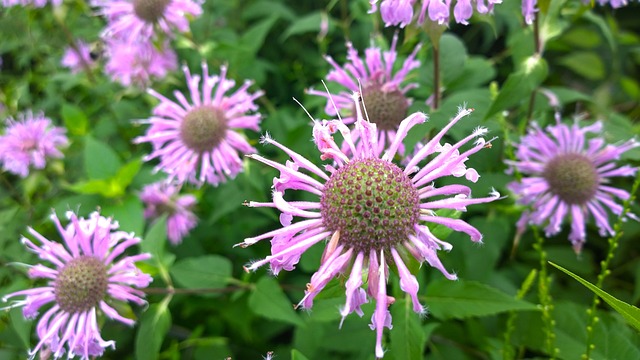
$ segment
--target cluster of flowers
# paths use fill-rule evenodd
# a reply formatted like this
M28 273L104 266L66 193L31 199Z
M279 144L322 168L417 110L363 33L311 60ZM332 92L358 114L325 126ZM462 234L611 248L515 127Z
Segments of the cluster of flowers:
M436 187L435 181L447 176L476 183L480 174L465 164L471 155L490 147L491 141L483 139L489 130L481 127L457 142L445 142L448 131L473 111L462 106L443 129L408 155L402 146L409 129L428 120L424 113L409 113L408 91L419 84L406 82L410 74L418 65L419 44L398 67L395 36L389 50L370 46L363 57L348 43L347 63L341 66L331 57L325 58L333 68L326 78L344 87L344 91L334 95L310 88L309 94L327 97L326 113L338 119L313 121L312 137L324 165L319 165L266 135L261 142L275 146L291 157L284 165L260 156L241 133L244 129L259 131L261 116L255 102L264 92L249 92L250 80L239 86L227 76L227 67L212 75L204 62L201 77L184 68L188 94L176 91L172 100L152 89L148 92L159 100L152 116L139 122L150 125L145 134L133 140L136 144L149 143L153 149L144 161L157 160L156 170L166 173L167 179L143 188L141 198L147 205L144 216L152 218L168 213L167 230L169 241L176 244L198 223L192 209L198 200L192 195L179 195L183 186L217 185L231 179L243 170L242 154L278 170L271 202L246 202L248 207L270 207L279 210L282 227L238 243L243 248L270 238L271 255L246 265L247 272L269 264L273 274L293 270L304 252L317 243L327 241L318 271L313 275L299 306L311 309L314 298L334 277L345 276L346 300L340 312L343 318L354 312L363 317L362 305L372 300L376 303L370 326L376 333L375 356L383 357L382 337L384 328L393 326L389 306L396 300L386 292L392 267L398 275L400 288L411 297L415 313L426 312L418 297L419 285L407 262L427 263L452 280L458 277L446 270L438 257L438 250L451 251L452 245L434 236L427 224L441 225L468 235L473 242L483 241L480 232L464 220L437 215L440 209L466 210L467 206L494 201L501 197L494 189L487 197L473 198L469 187L458 183ZM97 320L97 311L125 324L133 324L108 304L114 300L144 303L142 289L153 280L135 266L135 262L150 258L148 254L120 257L127 248L140 242L140 238L117 230L117 223L94 212L87 220L69 212L69 224L64 228L55 214L51 216L66 246L51 241L32 229L28 230L41 244L22 238L27 248L54 266L35 265L29 268L29 277L50 279L48 286L11 293L4 300L25 296L10 307L22 306L25 316L33 319L44 305L53 304L40 319L36 332L40 340L30 357L45 349L58 359L65 353L87 359L116 344L101 338ZM639 145L634 139L619 145L609 145L601 138L586 135L601 132L600 122L584 127L559 122L544 129L535 124L516 146L518 160L509 162L510 170L519 172L523 178L508 185L521 203L532 208L521 216L520 229L529 224L545 225L548 237L558 233L564 220L571 217L571 242L578 252L586 238L585 224L591 214L603 235L613 233L605 207L618 216L623 210L615 200L629 198L628 192L605 185L610 177L635 175L636 167L614 165L622 153ZM157 42L164 46L172 31L189 31L185 14L200 15L201 6L189 0L95 1L109 22L103 34L119 45L157 50ZM26 178L30 168L44 169L47 158L60 158L68 141L62 128L55 127L49 118L29 113L16 120L10 118L4 135L0 136L0 161L5 170ZM385 22L405 26L412 20L414 1L382 0L381 11ZM450 1L423 1L418 21L423 22L427 11L432 21L448 22ZM472 14L472 0L460 1L453 7L456 20L464 24ZM286 191L303 191L317 197L317 201L287 201ZM474 1L478 12L488 12L496 1ZM89 61L81 51L79 61L65 55L64 62L71 65ZM165 57L148 53L152 61ZM71 296L85 288L84 296ZM333 137L339 133L341 144Z

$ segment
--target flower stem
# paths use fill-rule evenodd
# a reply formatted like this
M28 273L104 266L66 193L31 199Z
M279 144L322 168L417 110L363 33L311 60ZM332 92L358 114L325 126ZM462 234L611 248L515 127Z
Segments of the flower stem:
M542 43L540 38L539 23L538 16L536 16L533 22L533 27L534 47L535 55L542 56ZM535 103L535 98L537 91L535 88L530 95L527 117L527 122L530 122L532 120Z
M547 255L545 250L543 249L544 239L540 234L537 227L533 227L533 231L536 241L533 246L540 256L540 267L538 281L538 296L542 312L543 328L545 335L545 346L549 355L549 359L555 359L557 356L559 351L555 345L556 336L555 335L555 321L552 316L552 312L554 307L552 303L552 298L550 294L550 288L551 282L550 278L547 274Z
M433 110L437 110L439 106L440 94L440 59L439 44L434 44L433 49L434 72L433 75L434 82L433 103Z
M621 213L613 227L615 235L608 239L608 251L605 257L601 262L601 269L597 278L596 287L602 289L605 278L611 273L609 266L611 261L615 255L615 252L619 244L619 240L622 235L621 228L625 217L630 210L630 207L636 197L635 195L640 185L640 172L638 172L632 188L630 197L623 202L623 209ZM588 320L586 329L587 333L587 337L586 342L587 346L585 352L580 359L587 360L591 359L591 353L595 348L593 341L593 331L595 326L599 319L596 315L596 309L600 302L600 298L596 295L594 295L591 307L587 310Z
M511 343L511 336L515 329L515 321L517 317L517 311L510 311L509 314L506 325L506 330L504 335L503 356L503 360L509 360L517 358L515 352ZM532 270L529 274L525 279L517 293L515 298L519 300L523 299L530 289L538 273L536 269L532 269Z

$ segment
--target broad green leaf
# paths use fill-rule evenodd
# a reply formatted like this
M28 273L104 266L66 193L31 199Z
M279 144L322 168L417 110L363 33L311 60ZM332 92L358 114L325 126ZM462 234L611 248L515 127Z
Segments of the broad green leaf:
M62 105L61 113L65 126L71 135L85 135L87 131L89 123L88 119L83 111L77 106L66 103Z
M441 319L462 319L470 317L495 315L496 314L508 311L534 311L538 309L535 305L522 300L518 300L513 297L499 290L484 284L476 282L439 280L431 283L426 287L427 294L425 302L428 306L428 310L435 317Z
M170 272L177 283L186 288L195 289L217 289L225 287L232 278L232 265L230 260L224 257L216 255L209 255L199 257L182 259L173 265Z
M116 152L106 144L99 141L89 136L85 138L84 160L85 172L89 179L106 179L115 175L121 167L121 162Z
M309 359L305 356L299 351L295 349L292 349L291 352L291 360L307 360Z
M319 11L310 14L297 19L287 28L279 39L282 42L284 42L291 36L311 32L316 33L320 32L321 25L322 19L323 14Z
M266 37L278 18L277 16L271 16L259 22L255 25L245 31L240 41L244 49L250 53L251 55L255 55L262 46Z
M94 180L82 181L78 182L74 184L67 185L65 187L74 192L80 194L98 194L108 198L115 197L122 195L122 191L118 187L112 180L98 179L92 179Z
M390 332L390 337L391 343L389 347L391 357L399 360L410 359L417 359L422 358L427 339L420 322L420 315L416 314L413 310L411 301L406 299L395 302L391 307L391 311L393 322L393 328Z
M167 240L167 236L166 223L167 217L164 215L152 222L144 237L142 242L140 244L141 252L144 252L152 254L153 258L160 259L164 256Z
M294 325L303 326L304 324L300 318L293 309L291 301L286 296L275 279L265 276L256 281L255 288L252 292L249 299L249 306L255 313L269 319L282 321L290 323Z
M144 314L140 320L139 327L136 337L135 344L136 360L158 360L161 347L164 339L171 325L171 315L169 309L162 303L160 304L153 304Z
M601 57L597 53L590 51L574 51L559 59L559 63L585 78L591 80L600 80L604 79L606 72L604 63Z
M144 210L143 206L139 198L134 195L130 195L130 196L112 203L103 205L101 212L103 216L112 216L120 225L120 230L134 233L138 236L142 236L144 229L144 218L143 214Z
M11 321L11 325L14 331L20 340L21 344L20 345L25 349L31 348L31 333L33 322L25 319L21 308L14 308L9 311Z
M142 159L136 159L129 162L120 168L114 178L115 183L124 191L125 188L130 185L133 179L138 173L142 165Z
M626 303L614 297L573 273L554 263L548 262L553 266L557 268L566 274L572 277L597 295L610 305L613 309L623 316L626 321L637 330L640 331L640 309L632 305Z

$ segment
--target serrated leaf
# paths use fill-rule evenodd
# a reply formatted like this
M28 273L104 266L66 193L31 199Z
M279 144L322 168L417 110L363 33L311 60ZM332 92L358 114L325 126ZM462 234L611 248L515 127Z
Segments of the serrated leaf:
M399 360L410 359L417 359L422 358L427 338L420 324L419 315L413 312L411 301L405 299L396 302L391 308L391 312L393 321L393 329L390 333L390 338L391 342L389 351L392 357Z
M640 332L640 309L632 305L626 303L616 298L575 274L554 263L550 262L550 264L576 280L600 297L616 311L633 327Z
M512 296L506 294L499 290L484 284L476 282L439 280L431 283L427 286L427 294L425 302L428 306L429 312L435 317L441 319L462 319L472 317L495 315L496 314L508 311L534 311L538 309L535 305L525 301L516 299Z
M249 298L249 306L255 313L269 319L282 321L290 323L294 325L303 326L304 324L300 318L293 309L291 301L288 299L276 281L270 277L264 275L256 284Z
M217 289L225 287L232 278L232 265L230 260L224 257L216 255L207 255L209 256L194 257L181 260L175 263L169 271L177 283L186 288L196 288Z
M84 112L77 106L66 103L62 105L61 114L63 120L66 128L73 135L85 135L87 131L89 122Z
M84 165L86 174L89 179L106 179L115 175L122 165L117 153L109 146L89 136L85 138L84 161Z
M161 347L164 339L171 325L171 315L168 308L162 304L153 304L144 314L141 318L138 331L136 335L135 345L136 357L137 360L158 360Z

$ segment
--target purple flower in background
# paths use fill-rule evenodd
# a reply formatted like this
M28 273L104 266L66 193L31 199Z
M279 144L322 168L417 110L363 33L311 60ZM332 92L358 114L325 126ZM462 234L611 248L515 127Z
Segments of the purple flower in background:
M383 357L382 338L384 327L391 328L391 315L387 307L396 300L387 294L386 286L390 272L389 265L394 266L400 279L400 287L412 298L413 310L421 314L426 311L418 299L419 283L406 264L412 261L425 262L441 271L449 279L457 279L456 275L448 272L438 258L437 250L450 250L452 246L434 236L426 224L439 225L467 233L473 242L481 242L482 237L479 231L464 221L437 215L436 210L449 208L464 212L468 205L490 202L500 197L496 192L485 198L471 198L469 187L455 184L436 187L434 181L445 176L464 177L475 182L478 178L477 172L464 164L468 157L488 146L482 137L488 130L479 128L456 144L440 143L448 130L472 110L463 109L436 135L411 158L404 169L391 162L402 141L412 127L425 121L427 117L421 113L410 114L400 125L395 138L381 158L377 152L378 135L375 124L365 120L360 109L356 106L357 116L355 127L360 139L355 141L349 128L339 120L314 122L313 137L323 160L332 160L323 170L304 157L267 136L263 137L263 143L275 145L291 158L284 165L255 154L248 156L280 171L280 177L273 180L273 201L268 203L249 202L244 205L251 207L270 207L279 209L282 227L258 236L245 239L239 246L245 247L270 238L272 255L247 265L246 270L251 271L269 263L273 274L294 269L302 254L312 246L328 239L318 270L312 277L299 306L308 309L312 307L314 298L332 279L341 275L346 276L346 302L340 311L343 318L353 312L363 316L362 305L372 298L377 302L370 327L376 332L375 356ZM317 200L285 200L286 190L300 190L315 196ZM350 149L345 153L334 141L334 132L339 132ZM460 154L460 148L475 139L473 146ZM419 163L428 158L432 160L420 168ZM361 100L356 92L353 99L356 104ZM292 217L299 217L304 219L295 223ZM363 272L368 274L363 284Z
M521 232L527 224L546 225L545 230L547 237L560 233L562 221L567 217L571 217L571 230L569 238L576 252L580 251L586 239L585 225L590 213L593 217L602 237L615 234L608 221L607 208L616 215L620 215L624 209L614 199L629 199L629 192L606 185L611 177L620 176L633 176L637 169L627 165L616 167L615 160L628 150L640 145L633 139L618 145L608 145L602 137L587 138L588 133L602 133L602 123L598 122L582 128L576 123L571 126L559 123L547 127L544 131L535 123L516 146L516 161L509 161L510 171L517 170L524 175L521 181L511 183L507 186L520 197L518 203L530 206L531 210L524 212L518 224Z
M41 8L45 6L49 3L49 0L2 0L2 6L7 7L18 6L16 5L25 6L29 6L31 5L37 8ZM62 4L62 0L50 0L51 4L54 6L59 6Z
M107 52L108 60L105 66L105 72L112 80L120 83L125 86L135 85L144 88L149 84L152 78L163 78L170 71L177 69L177 56L166 41L161 49L156 48L151 42L130 43L115 40L107 42Z
M417 83L405 83L411 71L421 65L415 58L422 45L417 45L403 63L401 68L394 71L397 55L396 49L397 39L397 34L393 39L390 51L383 51L377 47L371 47L366 50L364 60L360 58L358 52L351 43L347 43L348 51L347 58L349 62L343 66L338 65L329 55L324 58L334 67L327 76L327 80L340 84L349 91L341 91L338 95L333 95L326 92L312 89L308 90L309 94L323 96L327 98L325 109L326 113L332 116L337 115L335 110L342 111L342 118L345 124L353 124L356 120L356 110L352 100L352 93L360 91L361 86L364 109L360 109L368 120L376 124L379 131L376 154L380 154L385 149L386 145L394 141L398 127L408 114L408 108L413 100L405 96L410 89L417 87ZM404 153L401 145L400 153Z
M167 213L167 230L168 238L172 244L176 245L182 242L183 237L187 235L191 229L195 227L197 223L197 217L190 211L196 202L196 198L192 195L187 195L179 196L180 187L176 184L161 181L144 187L140 195L140 199L144 202L146 206L144 214L145 218L150 218L155 219Z
M52 121L41 113L34 115L30 112L17 115L19 120L15 120L11 117L7 119L7 125L4 135L0 135L0 162L5 170L24 178L28 175L30 166L32 166L37 169L42 169L45 167L47 158L62 158L64 154L58 149L65 146L69 143L64 128L52 126Z
M81 41L77 41L76 43L79 53L72 47L67 47L61 61L61 65L70 69L72 73L77 73L84 70L84 63L87 66L91 66L95 63L91 56L91 51L89 46L85 42Z
M189 17L197 17L202 14L201 1L185 0L94 0L92 5L100 8L99 13L107 18L108 24L103 33L106 39L118 38L132 42L141 41L147 42L156 36L158 31L171 37L175 31L184 32L189 31Z
M417 24L420 25L424 24L427 14L431 21L441 24L448 24L450 17L450 11L452 0L382 0L380 7L380 12L383 20L386 26L393 26L397 25L404 27L414 21L414 6L416 2L420 3L417 18ZM492 11L494 5L502 2L502 0L457 0L453 8L455 21L458 23L467 25L469 20L473 14L474 6L478 13L485 14ZM379 0L370 0L371 8L369 13L375 13L378 8L377 4Z
M115 348L115 342L103 340L100 333L97 315L101 313L112 319L128 325L133 325L134 321L119 314L113 304L113 300L123 302L132 301L139 305L145 305L144 294L139 288L146 288L152 280L150 276L141 272L134 263L151 258L149 254L142 254L117 258L129 247L138 244L141 240L130 233L118 231L118 223L95 212L87 219L77 217L73 212L68 212L69 224L64 228L55 213L51 217L64 241L64 245L49 240L32 228L27 230L38 241L40 246L23 236L22 242L28 249L52 265L38 264L30 267L28 272L29 278L40 278L50 280L47 286L14 292L5 296L3 300L24 296L23 300L14 300L10 307L23 307L24 317L34 319L44 305L51 305L41 317L36 328L39 342L29 353L32 360L40 350L50 351L55 359L61 358L67 351L66 358L80 357L86 360L102 355L106 347Z
M187 181L197 185L207 182L216 185L236 176L244 168L239 153L252 153L256 151L236 129L248 129L259 131L260 114L247 114L258 109L253 101L262 95L262 90L252 94L246 90L252 85L252 81L246 81L231 94L226 95L235 85L235 81L227 78L227 69L224 65L220 71L220 75L209 75L208 66L202 63L203 76L192 75L185 65L184 70L191 99L191 103L182 92L173 92L177 101L173 101L150 89L149 93L159 99L160 103L154 108L152 117L141 122L151 124L145 135L135 139L134 143L151 142L153 149L152 153L145 158L145 162L159 157L160 161L155 170L162 170L169 175L171 181L175 179L180 183Z

